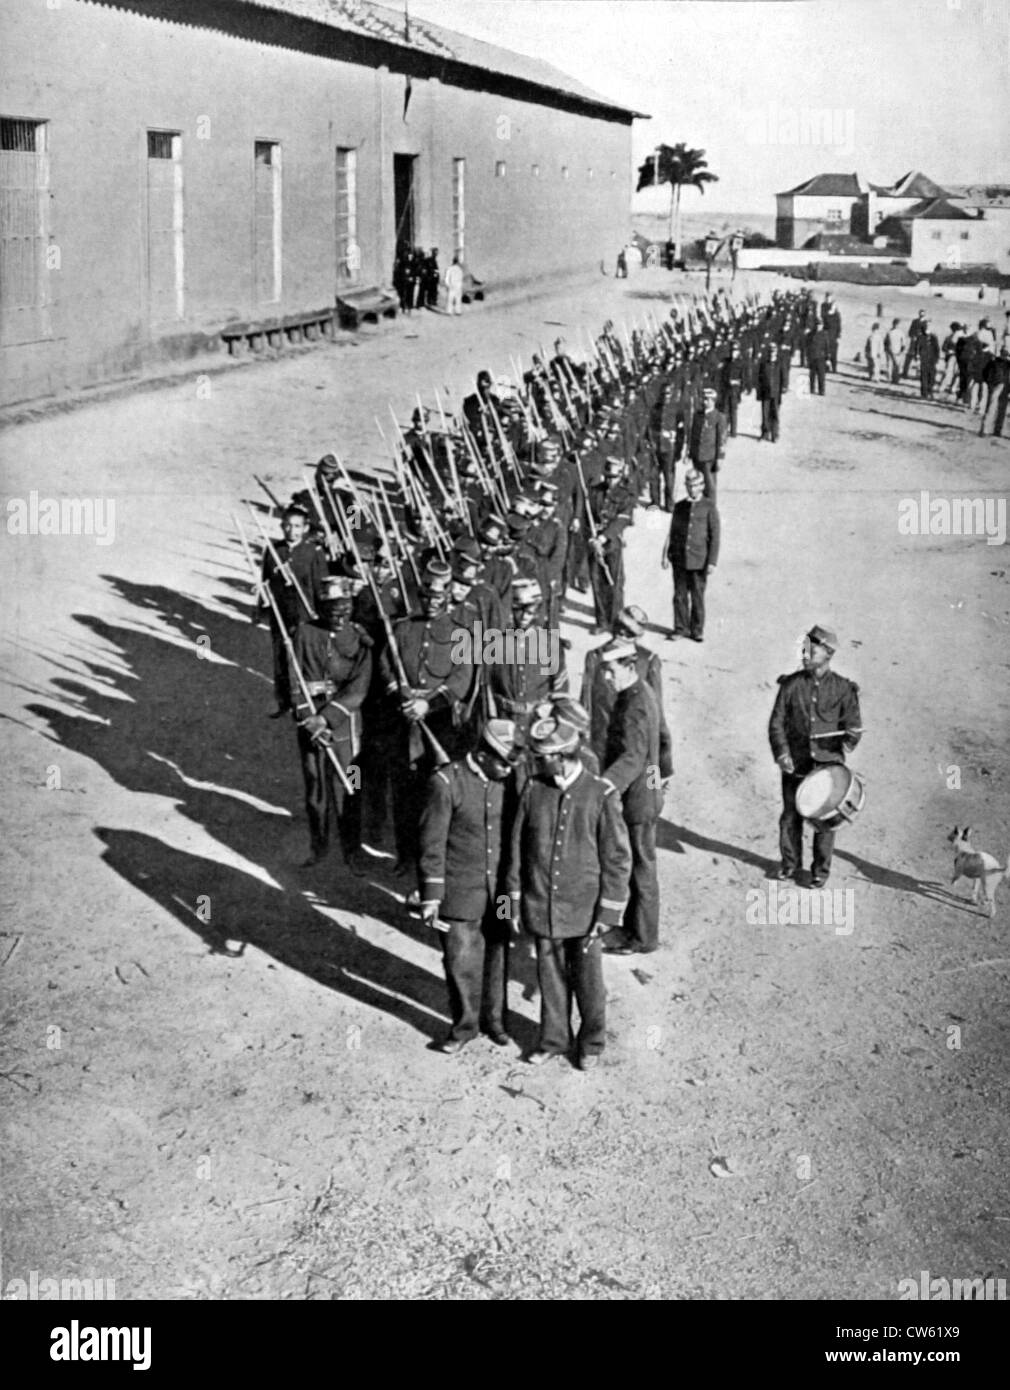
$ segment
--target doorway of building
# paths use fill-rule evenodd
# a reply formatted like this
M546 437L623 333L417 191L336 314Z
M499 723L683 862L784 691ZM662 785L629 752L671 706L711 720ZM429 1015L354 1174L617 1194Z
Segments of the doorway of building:
M414 171L416 156L405 154L394 154L394 207L396 231L396 255L398 259L415 244L415 216Z

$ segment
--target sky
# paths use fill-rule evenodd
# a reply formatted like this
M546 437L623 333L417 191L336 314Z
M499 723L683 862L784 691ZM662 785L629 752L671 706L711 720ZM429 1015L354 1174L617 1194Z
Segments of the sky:
M685 210L774 213L774 196L819 172L855 172L874 183L891 184L911 169L920 169L939 183L1010 182L1010 0L408 0L410 14L550 62L604 95L652 117L634 124L633 149L636 167L659 142L703 149L719 183L685 195ZM670 195L668 189L637 195L635 211L666 211ZM383 0L392 8L402 8L403 0Z

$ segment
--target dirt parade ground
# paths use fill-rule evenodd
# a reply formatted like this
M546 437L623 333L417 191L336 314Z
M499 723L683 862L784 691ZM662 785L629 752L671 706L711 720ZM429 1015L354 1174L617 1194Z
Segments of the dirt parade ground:
M268 506L253 473L286 498L327 449L360 466L385 466L374 418L408 420L416 392L458 404L482 366L500 375L563 332L575 357L587 331L661 312L684 278L645 270L625 281L594 279L527 303L471 305L460 320L432 314L314 345L8 424L0 437L5 501L74 497L105 501L105 535L3 534L5 618L3 905L4 1139L2 1280L104 1278L125 1299L897 1298L902 1279L1008 1277L1010 884L1000 886L994 918L972 904L968 882L950 888L954 824L1005 865L1010 844L1010 577L1004 524L1010 444L978 434L978 416L950 403L920 401L917 383L871 384L855 360L883 295L887 320L930 306L942 330L965 309L889 290L841 290L842 358L823 398L810 396L795 365L779 443L758 442L758 405L748 396L718 484L723 540L704 645L663 640L672 620L670 575L659 563L669 517L641 507L627 536L628 598L649 614L648 644L661 654L675 769L660 825L661 949L650 956L606 957L609 1042L599 1069L526 1066L540 1008L528 946L513 951L510 1050L480 1039L454 1058L438 1052L449 1012L438 944L390 874L392 843L370 853L365 878L350 878L336 855L311 871L294 728L272 720L270 636L250 622L254 604L230 514ZM866 783L866 810L838 834L829 921L810 921L810 894L777 881L779 778L766 735L778 675L797 668L801 637L814 622L840 634L834 669L859 683L865 734L851 762ZM931 500L980 499L1003 533L952 535ZM593 618L588 596L572 593L563 629L576 691ZM737 291L794 285L754 274Z

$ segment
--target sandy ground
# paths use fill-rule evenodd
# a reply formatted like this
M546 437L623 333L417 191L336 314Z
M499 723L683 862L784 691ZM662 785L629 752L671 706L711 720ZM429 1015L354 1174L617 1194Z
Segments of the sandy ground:
M456 323L437 317L19 425L0 435L6 498L81 496L116 500L116 537L4 535L0 553L5 601L3 983L5 1140L2 1278L109 1278L125 1298L894 1297L901 1278L1007 1276L1010 1217L1006 1186L1010 886L992 921L950 888L949 827L971 823L982 847L1004 857L1010 844L1007 550L975 537L898 534L898 501L920 494L1006 498L1009 444L976 437L977 417L918 399L915 387L868 387L851 364L881 292L843 292L843 370L823 400L791 392L779 445L760 444L750 401L721 477L724 555L712 585L706 645L649 640L662 653L677 769L661 827L662 949L653 957L607 960L611 1039L602 1069L584 1076L563 1062L533 1072L518 1055L533 1039L538 1006L527 952L516 951L511 998L517 1049L506 1056L481 1039L453 1060L431 1049L448 1021L438 952L418 922L405 915L378 856L370 879L349 882L338 867L300 871L307 841L292 729L270 721L269 638L249 624L250 598L229 521L259 472L283 491L328 447L367 462L382 454L372 418L445 386L455 401L481 365L500 371L556 334L662 308L672 280L658 272L590 283L522 307L477 307ZM852 763L866 777L867 810L841 835L831 887L851 891L851 926L755 924L777 856L778 787L764 732L778 675L796 666L798 636L815 620L839 629L837 669L861 683L866 735ZM643 510L629 539L629 598L667 627L670 579L658 566L662 522ZM575 603L567 629L576 675L589 638L586 605ZM919 302L889 290L887 313L913 314Z

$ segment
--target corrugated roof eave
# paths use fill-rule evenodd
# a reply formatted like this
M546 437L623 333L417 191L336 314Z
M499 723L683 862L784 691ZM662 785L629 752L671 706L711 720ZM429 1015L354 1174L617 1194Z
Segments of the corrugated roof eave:
M451 63L475 73L492 73L562 97L570 101L633 119L651 119L650 114L637 111L592 90L550 65L427 21L410 21L415 38L409 41L394 28L391 32L375 33L363 22L355 24L348 15L325 4L284 0L240 0L241 4L260 10L285 15L368 40L373 40L414 55L421 55ZM455 51L440 39L440 35L463 41L464 48L486 49L488 61L482 62ZM400 13L366 0L359 0L363 11L389 17L389 23L400 20ZM426 47L416 39L434 37L434 44ZM524 64L534 64L533 70L521 71Z

